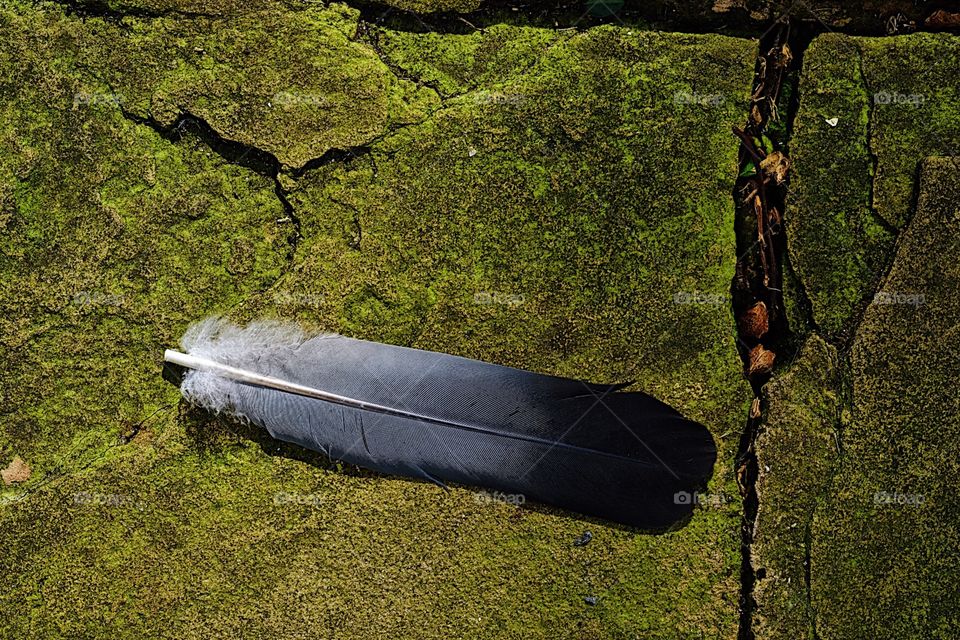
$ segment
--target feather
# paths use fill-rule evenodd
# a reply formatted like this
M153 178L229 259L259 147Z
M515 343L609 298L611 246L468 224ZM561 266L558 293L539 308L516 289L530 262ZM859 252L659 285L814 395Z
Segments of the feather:
M389 474L482 487L599 518L646 529L663 529L687 517L693 509L692 493L710 478L717 453L710 431L645 393L622 391L624 385L601 385L535 373L444 354L359 340L332 334L308 335L292 324L261 320L242 328L214 317L191 326L181 342L186 354L168 350L164 360L187 369L180 388L186 401L217 413L225 413L263 427L275 438L328 454L331 458Z

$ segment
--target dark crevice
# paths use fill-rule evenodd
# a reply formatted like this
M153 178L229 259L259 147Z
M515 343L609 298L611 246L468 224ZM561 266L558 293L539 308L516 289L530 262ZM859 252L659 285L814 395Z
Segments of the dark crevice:
M283 173L295 178L299 178L311 171L332 164L347 163L356 158L362 157L371 152L373 143L380 138L377 139L368 144L351 147L344 149L336 148L327 150L322 156L310 160L302 166L294 168L285 167L282 169Z
M360 19L354 39L372 48L382 63L399 79L409 81L420 87L424 87L433 91L441 101L448 99L453 96L446 96L436 84L415 76L410 73L390 60L383 50L380 41L381 30L375 23Z
M803 20L816 25L822 31L828 30L851 35L884 36L924 30L923 19L938 9L951 9L951 0L929 0L920 7L894 6L858 12L847 9L848 19L841 19L828 26L801 2L786 2L768 7L762 18L744 7L734 7L722 12L714 11L711 4L705 5L641 1L612 2L589 2L585 0L551 0L540 2L509 0L485 0L479 9L471 12L438 12L423 14L402 10L374 0L347 0L347 4L359 10L362 21L401 31L458 34L472 33L500 23L569 30L585 29L601 24L617 24L629 27L690 33L714 33L751 38L765 38L771 20L785 19L785 14L791 14L794 21ZM909 16L904 15L900 10L908 10Z
M580 30L603 24L613 24L634 28L691 33L720 34L749 38L764 38L769 21L791 14L795 21L803 20L834 32L862 36L885 36L925 30L924 19L939 9L955 10L954 0L929 0L919 6L893 2L889 7L859 12L847 9L848 18L835 20L828 26L801 2L769 6L762 17L745 8L734 7L722 12L714 11L711 5L682 5L678 2L616 1L594 2L586 0L550 0L539 2L520 0L484 0L479 9L469 12L448 11L421 13L400 9L375 0L344 0L346 4L359 11L361 23L386 26L399 31L451 34L470 34L496 24L526 25L551 29ZM98 18L119 23L125 18L160 19L228 19L232 16L260 11L256 8L222 12L193 11L180 9L150 9L118 2L112 6L105 0L52 0L55 4L79 18ZM279 10L296 12L318 6L308 0L282 2Z
M150 128L166 140L176 144L190 134L228 163L243 167L272 181L274 193L281 205L285 216L277 222L291 224L291 231L287 237L288 247L286 256L287 268L281 274L285 273L293 264L302 236L302 222L289 198L289 194L282 184L285 177L298 178L310 171L332 164L346 163L370 153L372 147L364 145L343 149L330 149L320 157L312 159L300 167L284 166L275 155L263 149L225 138L203 119L186 111L182 112L172 124L166 125L155 119L152 115L142 116L126 111L121 106L121 113L128 120ZM361 236L359 218L359 212L355 212L356 237L352 247L359 249Z
M616 9L616 2L600 3L589 3L583 0L557 0L542 2L522 2L506 0L486 0L478 10L464 13L452 12L440 12L421 14L392 7L381 3L362 0L351 0L349 4L359 10L362 22L408 32L432 32L463 35L480 31L497 24L522 25L561 30L580 30L603 24L619 24L624 26L691 33L721 33L746 37L756 37L762 25L760 21L753 20L745 10L736 10L723 14L710 11L698 14L672 9L646 2L627 3Z
M760 41L753 95L746 126L734 130L741 141L739 162L740 172L733 194L736 209L735 224L738 258L731 288L732 305L738 328L738 348L755 398L741 436L736 460L737 478L743 502L743 516L741 530L741 579L739 640L753 640L754 589L757 581L765 577L763 569L754 571L752 547L759 500L756 487L759 465L755 450L755 443L762 420L762 389L773 373L775 364L794 359L802 339L789 325L784 303L783 284L786 278L794 286L795 278L786 259L787 247L783 219L788 191L789 137L799 101L797 89L804 50L820 31L808 22L784 21L774 25Z
M175 143L180 141L188 135L193 135L228 163L246 168L272 181L275 195L280 202L284 212L284 220L291 224L292 230L288 237L289 248L287 257L288 261L292 260L301 237L301 222L288 198L280 180L281 164L276 156L262 149L224 138L203 119L184 110L171 125L165 125L150 115L143 117L120 108L124 117L133 122L149 127L166 140Z
M198 18L217 18L222 16L214 13L187 11L179 9L173 9L157 10L131 6L118 9L111 7L108 3L98 0L54 0L54 4L63 7L67 12L80 18L98 18L118 23L126 17L148 19L173 18L193 19ZM35 2L36 6L43 3Z
M284 211L284 220L291 225L292 230L288 237L289 246L287 260L292 262L302 236L301 221L288 197L288 192L282 185L281 175L299 178L309 171L331 164L348 162L369 153L369 146L360 146L347 149L330 149L318 158L312 159L302 166L294 168L284 166L275 155L263 149L225 138L203 119L184 110L172 124L166 125L155 119L152 115L142 116L120 109L125 118L135 123L149 127L166 140L176 143L188 135L194 136L228 163L246 168L272 181L274 192Z

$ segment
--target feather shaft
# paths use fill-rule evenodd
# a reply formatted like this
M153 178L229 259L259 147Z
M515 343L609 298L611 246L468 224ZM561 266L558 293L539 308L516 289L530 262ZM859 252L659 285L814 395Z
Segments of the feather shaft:
M310 387L274 377L223 364L210 359L168 349L163 353L165 361L185 368L217 374L234 381L329 402L347 407L459 429L521 441L544 445L555 448L586 452L604 457L636 463L637 459L610 452L582 447L563 442L521 434L510 433L490 428L484 428L436 418L426 415L364 401Z

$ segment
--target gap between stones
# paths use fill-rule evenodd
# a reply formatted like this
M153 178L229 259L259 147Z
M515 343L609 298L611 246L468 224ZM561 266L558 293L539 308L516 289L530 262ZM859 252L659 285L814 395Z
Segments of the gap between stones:
M753 640L754 588L757 580L763 579L762 571L755 571L752 560L752 544L759 501L757 492L758 462L754 446L762 418L761 396L763 387L772 375L776 360L796 353L800 346L789 326L785 311L783 285L785 275L783 258L787 249L783 223L789 171L788 142L799 100L797 89L804 50L820 30L807 23L784 21L773 25L760 42L751 103L746 125L733 131L741 142L738 161L740 172L733 191L738 260L731 290L732 307L737 323L737 344L754 397L740 440L736 462L736 475L742 499L740 601L738 640Z
M471 12L442 11L429 13L420 13L391 6L380 0L336 0L358 11L360 22L408 32L436 32L442 34L469 34L500 23L518 26L529 26L560 30L582 30L605 24L641 29L697 34L718 34L751 39L764 38L770 19L785 20L786 16L775 13L784 8L797 9L793 2L767 8L767 14L764 18L753 17L745 7L721 12L696 6L688 14L661 3L630 3L617 7L615 2L590 4L587 0L555 0L545 3L531 3L526 0L483 0L481 7ZM125 18L190 20L195 19L224 20L237 15L273 9L245 9L223 12L187 10L175 8L155 9L126 5L121 1L114 6L107 0L53 0L53 4L80 18L99 18L119 23ZM850 35L883 36L929 30L919 23L902 22L904 15L874 10L875 19L855 26L832 25L831 31ZM953 10L952 0L927 0L919 16L928 15L937 9ZM806 9L796 19L815 22L819 19L813 11ZM315 8L314 4L305 2L299 7L284 7L282 11L295 12Z

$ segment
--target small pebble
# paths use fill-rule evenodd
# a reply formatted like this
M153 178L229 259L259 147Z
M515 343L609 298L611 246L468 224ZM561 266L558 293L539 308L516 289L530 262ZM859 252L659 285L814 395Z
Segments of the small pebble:
M584 600L588 605L593 606L597 604L597 598L593 596L589 596L584 598Z
M574 541L573 545L579 547L587 545L592 539L592 534L588 529L576 540Z

